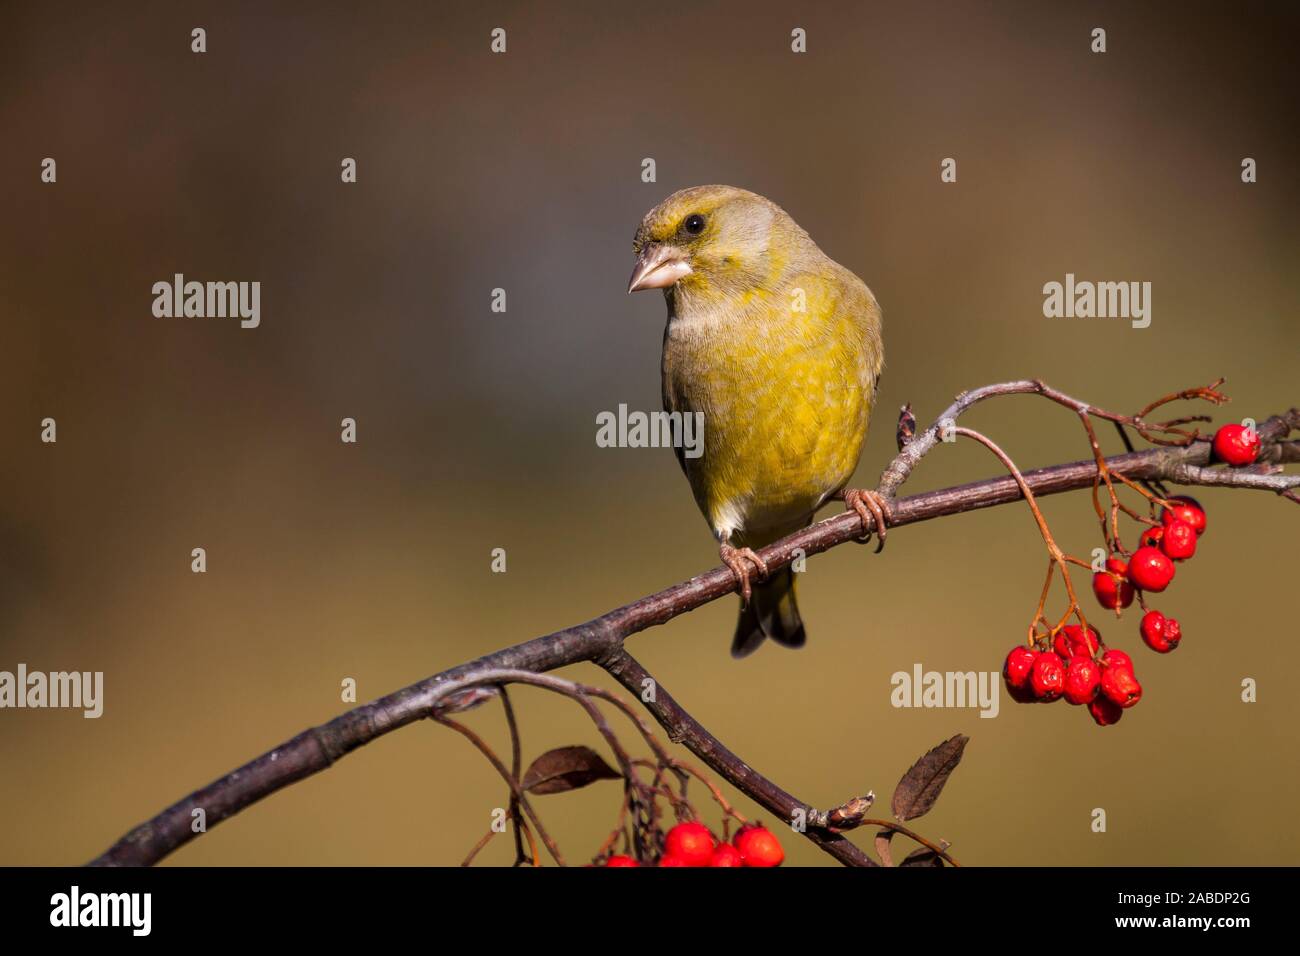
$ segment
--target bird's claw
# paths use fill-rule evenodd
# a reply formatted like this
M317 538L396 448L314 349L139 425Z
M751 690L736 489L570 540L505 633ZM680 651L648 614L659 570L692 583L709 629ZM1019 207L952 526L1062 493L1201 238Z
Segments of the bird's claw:
M752 595L750 572L746 566L746 562L752 563L756 571L758 580L764 580L769 576L770 572L766 562L748 547L737 549L724 542L719 551L721 560L736 576L739 582L743 604L748 606Z
M884 547L889 522L892 518L890 506L887 498L873 491L862 489L846 489L842 494L847 507L857 513L863 523L864 529L868 529L869 524L874 524L878 540L875 552L879 553ZM861 544L868 542L872 534L872 530L867 530L858 540Z

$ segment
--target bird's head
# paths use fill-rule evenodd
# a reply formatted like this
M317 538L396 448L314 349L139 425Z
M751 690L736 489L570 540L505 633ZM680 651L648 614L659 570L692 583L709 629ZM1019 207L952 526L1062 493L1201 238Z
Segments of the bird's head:
M734 295L771 286L810 240L782 209L760 195L732 186L710 185L679 190L645 215L634 237L634 250L638 258L629 283L629 292L655 288L676 289L695 295Z

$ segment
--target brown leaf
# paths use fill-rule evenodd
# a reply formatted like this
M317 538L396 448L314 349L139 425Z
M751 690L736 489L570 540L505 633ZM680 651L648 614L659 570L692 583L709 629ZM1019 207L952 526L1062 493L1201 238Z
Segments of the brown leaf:
M891 840L893 835L893 831L887 831L883 830L877 833L874 843L877 854L882 864L887 867L894 867L891 852Z
M949 777L960 761L969 738L959 734L943 742L921 757L901 779L893 795L891 806L894 816L900 821L915 819L923 815L933 807Z
M901 867L944 867L944 862L940 856L928 848L923 847L911 853L897 866Z
M622 778L600 755L588 747L580 745L552 749L535 759L526 771L522 784L523 790L539 795L559 793L583 787L597 780Z

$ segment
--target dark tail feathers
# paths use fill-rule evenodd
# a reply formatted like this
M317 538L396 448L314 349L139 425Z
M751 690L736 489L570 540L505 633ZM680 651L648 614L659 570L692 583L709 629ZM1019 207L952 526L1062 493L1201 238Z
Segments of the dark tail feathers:
M786 567L774 573L768 581L754 584L750 603L741 610L731 649L732 657L742 658L756 650L766 637L788 648L801 648L806 640L805 630L796 604L794 574Z

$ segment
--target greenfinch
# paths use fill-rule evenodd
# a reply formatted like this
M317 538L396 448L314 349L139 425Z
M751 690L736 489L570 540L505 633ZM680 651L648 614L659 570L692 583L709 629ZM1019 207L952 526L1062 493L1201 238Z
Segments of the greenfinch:
M827 256L783 209L760 195L732 186L708 185L677 191L645 215L633 239L637 261L629 285L629 292L658 288L664 291L668 313L662 352L663 403L667 412L704 413L703 455L690 458L677 448L677 457L702 512L718 540L720 557L738 578L742 602L732 655L743 658L768 638L788 647L801 647L807 638L795 599L794 576L787 567L772 575L755 550L810 524L818 507L837 496L885 534L887 504L873 492L845 489L863 448L883 363L882 316L875 297L859 277Z

